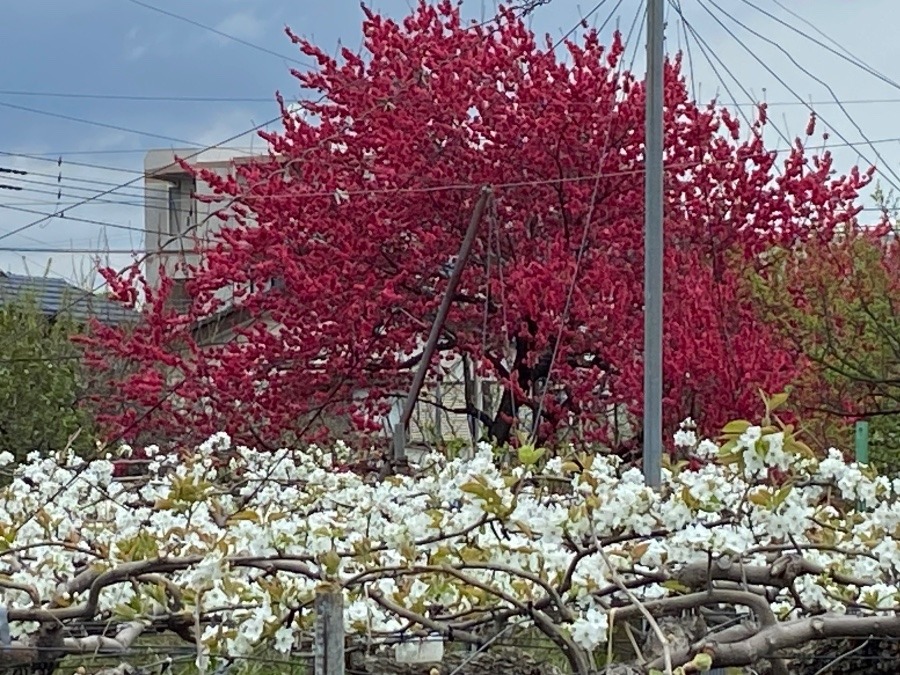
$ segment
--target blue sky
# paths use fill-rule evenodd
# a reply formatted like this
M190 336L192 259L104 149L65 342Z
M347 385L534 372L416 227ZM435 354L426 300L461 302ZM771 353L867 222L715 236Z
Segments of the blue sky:
M0 68L0 167L28 171L26 177L0 172L0 184L15 185L22 190L0 190L0 270L41 274L48 264L53 275L92 282L95 251L114 250L105 256L114 265L124 264L130 257L118 251L140 249L143 223L140 183L127 187L14 235L4 235L75 202L138 177L147 149L216 144L277 115L273 92L296 96L300 90L288 71L305 60L283 35L284 25L334 51L340 42L354 49L360 45L361 9L355 0L34 0L27 3L4 2L0 17L3 64ZM693 78L702 100L715 96L747 104L753 96L783 105L772 106L772 121L790 137L802 131L808 114L794 96L815 102L820 116L833 130L831 142L876 140L874 147L835 147L840 170L873 161L900 174L900 141L884 141L899 136L900 86L886 82L811 43L742 0L682 0L683 12L714 56L706 60L693 37ZM897 0L779 0L800 16L791 16L774 0L755 0L752 4L816 38L806 20L886 78L900 81L900 49L890 20ZM553 0L533 12L533 29L559 37L598 3ZM613 9L623 28L630 24L640 4L638 0L606 1L590 17L602 21ZM408 12L408 0L379 0L371 5L397 18ZM670 13L667 36L670 51L684 44L680 20ZM464 8L473 17L494 13L494 1L466 0ZM846 105L851 120L834 104L830 93L815 77L826 82ZM173 13L231 36L226 37L164 13ZM799 70L775 45L782 47L812 74ZM638 71L643 71L643 46L636 42ZM740 43L750 46L773 73L751 56ZM185 101L189 96L222 99L217 101ZM128 96L159 98L164 100L126 100ZM752 34L754 30L776 43L770 44ZM900 176L884 176L900 187ZM778 133L772 131L772 145L779 145ZM248 145L247 136L234 144Z

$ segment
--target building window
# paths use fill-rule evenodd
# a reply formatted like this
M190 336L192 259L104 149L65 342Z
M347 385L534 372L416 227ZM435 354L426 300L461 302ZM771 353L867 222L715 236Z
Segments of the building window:
M173 236L180 236L187 233L195 223L194 194L196 190L196 179L192 176L185 176L181 177L174 177L169 180L168 199L168 214L169 234Z
M186 313L191 308L192 299L187 290L186 285L189 279L181 278L175 278L168 297L166 303L168 307L181 314Z
M275 276L260 284L253 281L250 281L247 286L250 293L253 293L259 291L263 293L276 290L283 290L285 287L285 283L284 278L280 276Z

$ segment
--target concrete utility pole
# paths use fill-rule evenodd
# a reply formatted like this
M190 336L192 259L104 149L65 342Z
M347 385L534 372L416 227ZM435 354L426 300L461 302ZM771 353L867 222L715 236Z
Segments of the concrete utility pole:
M440 305L433 323L420 361L398 422L394 428L393 439L393 463L401 463L406 461L406 451L407 431L413 411L426 376L454 296L468 258L474 243L482 216L492 196L492 189L488 186L484 186L476 203L462 244Z
M647 53L645 141L645 217L644 320L644 394L643 417L643 467L646 484L658 488L661 478L662 434L662 400L663 246L663 109L664 19L664 0L648 0L647 19Z

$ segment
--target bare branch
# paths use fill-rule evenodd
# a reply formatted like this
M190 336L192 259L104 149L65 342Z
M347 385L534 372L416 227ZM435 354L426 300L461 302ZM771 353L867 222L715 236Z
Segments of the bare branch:
M682 568L673 575L676 580L692 589L705 588L709 581L730 581L738 583L779 588L789 587L797 577L807 575L817 576L827 574L840 584L862 587L873 585L874 580L851 577L825 568L809 561L798 554L789 554L779 558L770 566L742 565L727 557L720 557L710 566L706 562L692 563Z
M786 649L796 647L810 641L843 638L868 638L874 635L881 637L900 637L900 616L883 617L869 616L823 615L789 622L777 623L742 641L726 643L721 643L713 640L703 644L702 648L713 655L715 665L719 667L737 667L749 665Z

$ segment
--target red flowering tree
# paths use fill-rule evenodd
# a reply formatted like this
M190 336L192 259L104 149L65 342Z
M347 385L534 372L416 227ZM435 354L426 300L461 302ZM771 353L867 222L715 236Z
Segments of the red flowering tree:
M209 245L189 287L193 303L185 315L166 309L167 285L149 295L144 325L130 335L99 328L92 349L95 366L116 354L138 365L117 387L123 400L106 400L103 418L112 434L130 436L142 430L200 437L221 428L251 442L276 442L288 434L308 435L321 416L346 415L363 429L390 395L406 390L482 185L492 187L492 196L439 343L442 358L468 356L480 375L500 382L505 392L494 410L471 410L501 442L509 439L519 413L542 404L542 436L577 428L588 439L606 436L605 411L616 401L641 416L644 82L622 66L623 43L602 46L593 31L555 51L549 39L542 45L510 11L489 26L465 25L450 1L420 6L400 24L366 11L364 57L345 49L337 60L304 39L290 35L303 53L318 60L317 72L294 72L298 82L322 96L303 104L304 116L282 106L283 131L261 134L270 147L269 159L239 166L231 179L200 172L199 177L228 199L236 220ZM795 376L798 355L759 324L740 277L772 245L786 246L815 234L827 238L837 224L857 214L854 202L869 173L834 178L829 155L808 158L799 140L782 162L763 144L764 107L753 127L743 131L728 110L690 101L677 57L665 66L666 225L665 414L669 427L690 414L707 430L757 407L758 387L777 392ZM238 286L231 308L242 315L238 340L203 347L191 325L224 309L215 292ZM134 271L110 280L117 293L133 298L140 279Z

